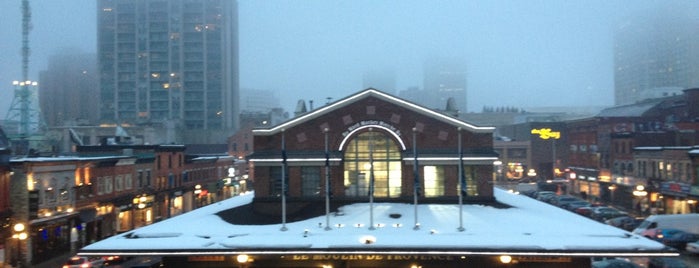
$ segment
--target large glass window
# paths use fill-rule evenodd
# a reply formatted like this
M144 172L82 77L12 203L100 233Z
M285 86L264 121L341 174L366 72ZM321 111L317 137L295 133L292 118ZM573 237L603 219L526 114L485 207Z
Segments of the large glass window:
M433 197L444 196L445 186L445 175L443 166L424 166L424 193L425 197Z
M466 187L467 195L470 196L477 196L478 194L478 187L476 179L477 175L476 174L476 167L472 166L466 166L466 164L463 168L463 173L466 183ZM458 187L458 193L461 193L461 183L459 180Z
M395 143L389 136L382 132L369 131L360 134L349 143L346 149L344 157L344 183L346 196L368 196L372 177L374 182L374 197L397 197L401 195L402 176L401 169L401 156L398 147Z

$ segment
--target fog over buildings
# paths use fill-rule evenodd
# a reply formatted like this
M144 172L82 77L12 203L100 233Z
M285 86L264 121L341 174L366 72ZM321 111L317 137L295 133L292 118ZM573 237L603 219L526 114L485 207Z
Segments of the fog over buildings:
M256 88L274 91L284 110L293 111L299 99L312 100L319 105L364 89L365 75L377 70L395 75L386 79L395 83L394 95L409 88L420 90L425 86L425 62L435 58L462 58L466 67L466 105L468 112L479 112L485 106L531 107L552 106L614 105L615 69L614 31L621 25L653 14L671 17L685 10L689 14L698 14L696 1L396 1L263 1L239 0L238 4L239 18L240 88ZM61 0L57 1L31 1L33 27L30 36L30 79L38 80L40 71L47 69L50 56L67 47L75 48L74 53L97 53L97 2L90 0ZM20 1L1 1L0 36L0 89L0 115L4 115L13 96L11 81L21 79L21 22Z

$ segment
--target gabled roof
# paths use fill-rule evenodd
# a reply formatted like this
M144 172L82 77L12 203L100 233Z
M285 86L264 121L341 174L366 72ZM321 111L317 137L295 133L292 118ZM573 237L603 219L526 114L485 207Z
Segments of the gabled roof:
M438 120L473 132L486 133L494 131L495 127L485 127L477 126L459 119L433 110L388 94L373 88L369 88L339 100L287 121L273 127L267 128L254 129L252 133L260 135L271 135L298 125L312 119L316 118L352 104L360 100L372 97L400 106L412 111L434 118Z

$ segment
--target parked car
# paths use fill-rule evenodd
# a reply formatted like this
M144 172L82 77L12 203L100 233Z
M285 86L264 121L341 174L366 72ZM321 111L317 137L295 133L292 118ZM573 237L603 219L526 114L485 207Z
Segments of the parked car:
M690 242L686 244L685 250L690 253L699 254L699 241L693 241L695 242Z
M545 202L544 198L549 198L556 195L556 193L551 191L539 191L535 194L535 198L538 200L543 201Z
M651 229L644 232L644 236L657 241L661 241L663 239L667 237L670 237L678 233L685 232L683 231L678 229L666 228L659 228L655 229Z
M699 234L695 234L681 231L675 233L668 236L663 237L660 241L667 246L680 250L685 249L688 243L693 242L699 240Z
M577 208L580 207L589 207L591 204L589 202L581 200L577 200L577 201L566 203L560 206L563 208L572 211Z
M578 201L582 201L581 200L575 197L566 195L561 195L563 196L557 196L559 197L553 199L551 203L557 206L562 207L567 204L570 203Z
M644 236L650 236L654 234L653 229L659 229L657 228L665 229L665 228L682 230L686 232L699 234L699 218L699 214L682 214L660 215L652 215L645 219L637 228L633 230L633 233Z
M597 207L592 210L591 218L592 218L598 221L603 222L609 219L613 218L628 215L624 212L622 212L614 208L608 207Z
M648 263L648 268L685 268L689 267L687 264L682 261L683 260L679 258L669 257L659 257L657 258L651 258Z
M580 207L573 210L573 211L578 214L588 217L591 217L593 209L595 209L592 207Z
M100 257L73 256L68 260L67 260L62 267L63 268L78 268L99 267L104 267L104 260Z
M115 255L112 256L103 256L102 259L104 261L104 265L107 266L122 263L129 259L126 257Z
M626 215L618 217L617 217L606 220L605 223L627 231L630 231L637 227L643 220L643 218L633 217Z

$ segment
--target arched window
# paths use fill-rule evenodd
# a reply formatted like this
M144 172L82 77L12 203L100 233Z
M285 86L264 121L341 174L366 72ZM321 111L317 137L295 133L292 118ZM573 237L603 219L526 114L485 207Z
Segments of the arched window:
M345 195L350 197L363 196L368 196L372 175L374 179L374 197L397 197L401 195L401 156L399 148L395 142L384 132L369 131L357 135L354 139L349 142L344 154L344 177Z

